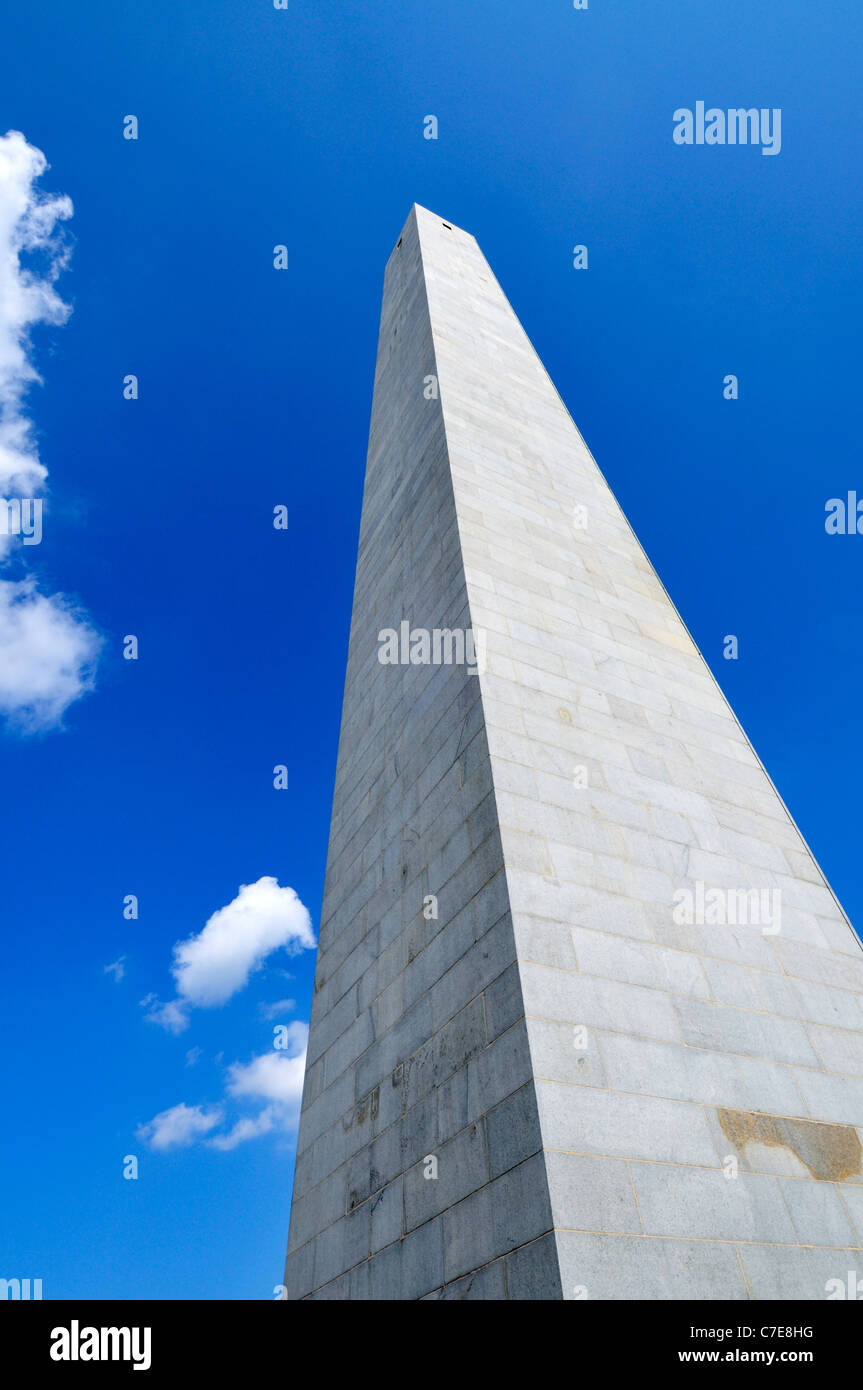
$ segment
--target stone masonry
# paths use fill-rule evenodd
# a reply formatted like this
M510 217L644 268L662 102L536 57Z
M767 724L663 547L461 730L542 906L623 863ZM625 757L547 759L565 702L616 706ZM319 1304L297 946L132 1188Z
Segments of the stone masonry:
M290 1299L822 1299L863 1265L863 954L857 938L620 510L472 236L415 206L386 270L346 685L285 1278ZM385 665L380 633L408 629L484 635L485 661L412 660Z

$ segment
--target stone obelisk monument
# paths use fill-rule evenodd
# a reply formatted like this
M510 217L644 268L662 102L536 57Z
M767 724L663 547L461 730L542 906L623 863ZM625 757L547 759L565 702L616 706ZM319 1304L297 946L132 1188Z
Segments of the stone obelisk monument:
M472 236L415 206L386 269L342 725L286 1269L289 1299L825 1299L863 1267L863 954L856 936L624 517Z

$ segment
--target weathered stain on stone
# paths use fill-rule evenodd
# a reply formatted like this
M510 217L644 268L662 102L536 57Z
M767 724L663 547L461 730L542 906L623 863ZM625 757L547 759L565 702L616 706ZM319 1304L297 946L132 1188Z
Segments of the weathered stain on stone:
M755 1112L717 1108L717 1115L724 1134L739 1149L744 1151L749 1144L788 1148L802 1162L816 1180L838 1182L861 1173L863 1149L856 1129L851 1126L790 1118Z

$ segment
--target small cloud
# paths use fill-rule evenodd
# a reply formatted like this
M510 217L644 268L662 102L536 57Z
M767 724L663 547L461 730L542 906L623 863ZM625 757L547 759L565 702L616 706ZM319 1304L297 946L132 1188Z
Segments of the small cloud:
M227 1090L230 1095L258 1098L276 1102L284 1106L295 1106L301 1101L308 1030L304 1024L289 1025L288 1033L292 1045L285 1051L272 1050L256 1057L246 1064L236 1063L229 1068Z
M126 957L122 955L118 960L104 967L104 974L112 973L116 982L120 982L123 979L125 971L124 964Z
M203 1054L202 1053L202 1049L198 1046L194 1046L186 1051L186 1066L191 1067L195 1065Z
M189 1019L182 1002L178 1000L169 1001L163 1004L154 996L149 996L153 1001L145 1017L147 1021L156 1023L171 1033L178 1034L186 1029L189 1025Z
M138 1127L136 1137L155 1151L164 1151L174 1148L187 1147L208 1133L222 1121L222 1111L217 1108L207 1111L201 1106L190 1107L182 1103L157 1114L152 1120Z
M67 707L93 688L96 662L102 641L79 612L62 594L46 595L39 592L34 578L29 576L18 582L0 578L0 713L5 714L11 727L22 733L34 733L59 726Z
M261 1111L256 1117L240 1118L226 1135L214 1137L208 1141L209 1146L221 1151L229 1151L250 1139L270 1131L276 1123L276 1107L270 1106Z
M262 1003L260 1006L260 1013L263 1018L270 1020L282 1014L293 1012L296 1007L296 1001L292 999L283 999L270 1003Z
M216 1007L222 1005L246 985L250 976L273 951L283 949L293 954L315 947L316 942L309 913L292 888L280 886L275 877L263 877L253 884L241 886L236 898L211 916L200 933L176 944L172 969L178 993L177 998L164 1005L156 1002L147 1015L147 1019L173 1032L179 1032L188 1025L188 1011L195 1007Z

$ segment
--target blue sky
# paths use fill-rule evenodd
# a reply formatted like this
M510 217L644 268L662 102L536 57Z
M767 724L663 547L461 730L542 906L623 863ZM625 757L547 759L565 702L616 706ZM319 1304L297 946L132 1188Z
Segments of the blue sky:
M580 13L567 0L293 1L285 13L266 0L91 0L85 5L8 6L0 28L0 133L18 129L50 162L37 187L72 200L75 215L59 224L71 254L55 290L72 310L67 322L34 326L31 357L42 379L23 399L48 476L42 545L11 555L0 577L20 580L22 557L44 593L69 595L103 643L92 692L68 705L61 727L27 732L8 718L0 735L3 919L0 1274L43 1279L45 1297L268 1298L281 1277L289 1211L294 1136L281 1125L226 1150L205 1141L155 1152L135 1131L172 1106L222 1110L221 1134L264 1101L230 1094L232 1071L270 1050L274 1024L308 1020L314 951L273 951L221 1005L191 1007L182 1033L149 1022L142 998L172 999L172 949L263 877L293 888L317 926L326 854L383 268L414 200L474 233L630 520L852 920L862 920L859 705L862 536L827 536L825 501L863 487L859 448L857 207L862 21L850 6L827 9L798 1L594 0ZM674 145L672 112L707 105L782 108L782 152L770 159L751 147ZM739 636L740 660L722 660L725 634ZM273 270L273 245L289 246L289 270ZM123 661L122 638L138 635L139 660ZM139 1156L139 1180L122 1179L124 1155ZM588 245L589 269L573 270L573 245ZM139 920L123 920L123 897L139 896ZM289 507L288 532L271 527L276 504ZM139 376L139 400L122 399L126 374ZM289 790L273 789L274 765L289 767ZM739 400L722 398L726 374L739 376ZM125 115L139 117L139 140L123 140ZM439 117L439 140L423 139L425 115Z

